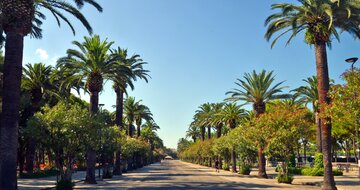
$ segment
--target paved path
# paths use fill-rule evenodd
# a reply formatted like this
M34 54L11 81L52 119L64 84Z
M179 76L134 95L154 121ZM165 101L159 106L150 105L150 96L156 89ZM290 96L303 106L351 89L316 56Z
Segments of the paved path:
M320 186L303 185L308 183L317 184L322 183L322 177L296 176L292 185L277 183L276 179L260 179L255 176L257 171L253 171L250 176L243 176L226 171L220 171L220 173L215 173L215 169L211 168L183 162L176 160L167 160L160 163L150 165L132 172L126 173L122 176L115 176L111 179L101 180L95 185L85 184L81 182L76 183L76 189L135 189L173 190L180 189L202 189L206 190L231 189L305 189L309 190L314 189L320 189ZM18 183L21 190L40 189L52 187L57 177L48 178L29 180L20 179ZM346 174L335 178L339 190L360 190L360 182L355 173L344 173ZM85 178L85 172L77 172L74 176L75 181ZM268 172L273 178L275 174L272 167Z

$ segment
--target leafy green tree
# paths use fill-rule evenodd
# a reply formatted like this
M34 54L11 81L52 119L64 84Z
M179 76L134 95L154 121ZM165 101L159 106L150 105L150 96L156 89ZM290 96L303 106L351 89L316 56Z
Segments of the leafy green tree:
M286 98L290 96L285 94L281 95L277 95L286 87L281 87L284 81L273 85L275 78L273 75L273 71L269 72L263 70L258 74L255 70L251 73L245 73L244 78L246 80L237 79L238 82L234 83L241 88L235 89L226 93L232 95L226 100L233 101L240 101L238 100L244 101L247 103L253 103L253 111L255 112L255 116L258 117L266 111L266 103L270 100L275 99ZM259 177L267 178L265 166L265 156L261 147L258 147L258 159L259 171L258 173Z
M73 172L72 164L77 158L79 152L85 152L88 146L92 146L95 150L99 144L97 139L101 127L98 120L90 117L88 110L79 105L72 105L62 102L51 108L48 106L44 107L43 112L37 112L34 118L30 119L28 122L29 127L24 131L35 138L42 143L55 154L55 163L61 174L60 182L65 181L71 181L71 177Z
M44 93L49 93L52 87L50 80L52 70L52 66L47 66L42 63L36 63L32 65L31 64L27 64L23 71L24 72L22 82L22 88L26 90L30 95L31 99L32 107L31 113L33 114L40 110L40 104L43 99ZM27 140L26 163L26 169L28 173L32 173L33 171L35 151L36 149L36 142L32 137Z
M6 34L5 45L5 51L4 70L6 71L3 75L3 101L2 108L3 116L1 121L0 136L0 189L16 189L16 167L18 131L18 127L20 96L20 90L22 67L23 47L24 37L32 32L33 26L32 22L35 16L36 9L42 7L47 9L54 15L57 20L61 19L70 25L70 21L64 16L62 12L66 12L76 17L88 30L91 34L92 29L89 24L79 10L69 3L62 1L45 0L41 1L17 0L3 0L1 3L1 15L0 17L1 21L0 32ZM100 12L103 9L93 0L74 0L75 4L80 8L86 3L95 6Z
M236 103L228 103L227 105L226 103L222 111L220 111L217 115L221 122L227 124L231 130L235 129L241 122L241 121L244 117L245 110L240 106L235 104ZM231 155L232 163L232 170L233 172L237 172L236 165L236 154L235 149L236 148L232 147Z
M340 39L338 30L345 31L358 38L360 37L360 16L359 1L355 1L309 0L299 0L300 5L296 5L287 3L279 4L273 4L272 8L280 11L271 15L266 19L265 23L268 27L265 36L266 40L270 40L275 33L280 32L280 34L272 41L272 47L280 37L289 32L291 33L290 37L287 42L288 45L293 38L302 31L305 31L305 41L307 44L314 45L315 49L319 99L320 113L324 111L322 106L330 103L330 99L328 98L329 82L327 56L326 46L331 46L332 37L338 40ZM324 184L323 189L336 189L335 183L332 172L331 143L331 125L330 118L323 118L321 123L322 143L322 148L325 166L324 173Z
M84 42L73 41L73 45L74 45L80 50L71 49L67 50L68 57L63 57L58 60L58 66L62 65L77 72L70 77L77 80L86 81L85 89L86 93L88 90L90 94L90 114L94 116L98 113L99 95L103 88L103 80L108 79L111 74L118 71L119 67L116 67L116 61L115 57L109 54L110 49L113 42L108 42L106 38L103 42L98 35L95 35L91 37L84 37ZM96 152L90 148L87 153L87 168L86 183L96 183L95 176Z
M194 141L192 142L196 142L199 137L200 139L200 130L195 124L195 122L192 122L189 126L187 131L186 132L186 137L190 138Z

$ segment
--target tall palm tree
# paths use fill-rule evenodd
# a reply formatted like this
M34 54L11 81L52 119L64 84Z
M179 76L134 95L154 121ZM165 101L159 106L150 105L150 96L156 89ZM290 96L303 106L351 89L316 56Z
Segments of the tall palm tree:
M200 109L196 110L196 112L195 116L197 119L196 121L198 125L201 129L201 132L202 140L205 140L205 131L207 126L208 132L208 139L212 138L211 137L211 116L212 108L211 103L205 103L198 107Z
M135 119L137 112L138 106L140 103L140 101L136 101L134 97L129 96L129 97L126 98L124 102L124 112L125 118L127 122L128 126L128 136L133 137L133 132Z
M190 138L194 141L192 142L196 142L199 137L200 137L200 133L199 129L195 124L195 122L192 122L189 126L187 131L186 132L186 137Z
M329 0L299 0L300 5L295 5L286 3L282 4L273 4L271 9L276 9L280 12L271 15L266 19L265 24L269 26L264 37L269 41L276 32L281 32L272 43L272 47L280 37L291 31L291 35L287 42L287 44L298 34L302 31L305 31L305 42L315 47L316 66L318 83L319 106L321 113L324 106L320 106L331 102L328 97L329 83L327 55L326 46L331 46L331 38L339 40L340 36L338 31L345 31L358 38L360 37L360 1L351 1L341 0L337 1ZM330 118L323 118L321 123L322 143L322 149L324 157L324 184L323 189L336 189L334 178L332 173L331 142L331 125Z
M148 122L152 121L153 120L151 111L150 110L146 105L141 104L137 104L135 116L135 121L137 128L137 138L139 138L141 134L141 129L143 119L144 120Z
M50 81L50 77L53 69L52 66L47 66L42 63L36 63L32 65L28 63L23 70L22 88L29 92L31 98L32 108L32 114L40 110L40 103L43 98L44 93L52 89L52 85ZM35 139L29 137L27 146L26 157L26 169L28 173L33 173L33 165L35 153L36 145Z
M224 124L222 120L218 117L218 113L220 113L222 111L225 104L226 103L214 103L210 105L212 106L211 114L211 125L215 126L217 135L217 138L220 138L222 134L222 129Z
M1 20L1 30L6 34L5 45L5 56L3 82L3 100L2 109L3 115L0 127L0 189L16 189L16 164L17 152L18 130L20 95L20 89L22 68L23 48L24 37L32 31L33 27L32 22L34 18L36 8L47 8L56 18L58 22L61 18L63 20L71 26L70 21L63 15L63 11L69 13L77 18L88 30L91 34L92 30L86 19L79 10L72 5L64 1L52 0L35 1L33 0L2 0L0 4L1 12L0 18ZM102 12L102 8L93 0L73 0L74 3L80 8L86 3L90 4Z
M312 104L312 107L315 114L316 132L317 152L321 153L322 152L321 129L321 120L319 116L320 112L318 105L318 95L317 84L318 86L317 77L313 76L306 79L302 80L308 84L305 86L301 86L298 88L294 89L295 95L300 97L300 101L304 102L305 104L310 103Z
M136 54L130 57L128 57L127 49L123 49L119 47L117 49L113 49L112 54L116 56L118 60L117 62L119 66L124 66L129 69L129 73L117 72L111 77L114 84L113 87L116 94L116 102L115 121L116 125L117 125L124 129L123 122L123 114L124 110L123 106L124 98L124 93L127 93L126 87L129 86L133 91L134 87L133 81L135 81L139 78L144 80L148 83L148 76L149 78L148 71L143 69L143 65L148 64L142 60L139 55ZM121 168L120 153L118 150L116 153L115 167L114 170L114 175L121 175Z
M150 71L144 69L142 65L148 64L142 60L138 54L133 55L130 57L128 57L127 49L123 49L119 47L112 50L112 54L117 57L118 61L116 62L121 66L128 67L129 71L128 73L114 73L111 78L114 83L113 87L115 91L116 95L116 117L115 121L117 125L123 127L122 120L123 122L123 101L124 93L126 93L126 89L129 85L133 91L134 87L133 81L135 81L139 78L144 80L148 83L148 76L149 78L148 72Z
M216 114L219 119L219 121L228 125L230 129L233 129L237 127L237 125L239 125L241 121L244 117L245 111L241 106L237 105L234 103L227 103L229 104L225 104L224 108L220 112ZM232 162L232 172L237 172L236 165L236 153L233 147L231 154Z
M247 103L253 103L253 111L255 112L255 116L258 117L266 111L266 103L270 100L280 98L285 98L289 95L277 95L277 93L280 93L284 87L280 87L284 81L276 84L272 86L275 79L273 75L273 71L269 72L263 70L258 74L255 70L251 73L245 73L244 78L246 80L237 79L238 82L235 82L236 85L240 87L240 89L235 89L226 93L232 96L226 100L236 101L240 101L238 100L244 101ZM265 156L263 153L263 147L258 147L258 161L259 169L258 173L259 177L267 178L265 166Z
M86 81L85 92L90 92L90 114L94 116L97 114L98 110L99 93L103 90L103 80L109 78L111 74L118 71L119 67L116 66L116 58L109 54L110 49L113 42L108 42L106 38L103 42L97 34L91 37L84 37L84 42L73 41L73 45L74 45L80 50L72 49L67 50L68 57L63 57L58 60L58 66L62 65L77 72L69 78ZM87 151L87 168L86 183L96 183L95 176L96 153L93 148L89 147Z

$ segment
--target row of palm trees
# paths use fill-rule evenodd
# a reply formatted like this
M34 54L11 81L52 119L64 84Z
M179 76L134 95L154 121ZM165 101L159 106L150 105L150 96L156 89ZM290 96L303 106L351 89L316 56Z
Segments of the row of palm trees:
M275 83L274 85L275 78L272 71L270 73L264 70L258 73L254 71L251 73L245 73L244 79L237 79L236 88L226 93L231 97L224 99L231 102L240 100L253 105L253 111L248 111L242 108L243 105L238 105L235 103L207 103L200 105L195 114L193 120L188 129L185 136L192 138L194 142L198 140L204 141L205 139L206 128L208 129L207 134L208 135L207 139L211 139L211 128L215 129L217 134L216 138L220 138L222 134L227 134L231 130L241 125L250 118L255 117L259 118L262 114L266 112L266 104L277 99L283 99L282 103L290 105L297 105L300 107L309 103L313 104L313 110L316 117L315 122L319 124L319 116L317 107L318 98L317 93L317 78L314 76L308 78L304 81L308 84L292 90L293 94L280 94L286 86L282 86L283 82ZM260 144L257 148L258 154L259 177L267 178L265 167L265 156L263 152L265 147ZM236 154L233 149L231 153L232 171L237 173L236 164ZM320 142L318 141L317 147L321 146ZM317 140L319 137L320 133L317 133ZM321 148L318 148L318 152L321 152Z
M0 189L7 189L11 190L16 189L17 174L16 167L18 140L18 129L20 98L20 91L22 72L22 64L24 37L30 34L37 38L42 38L42 32L41 27L42 21L46 18L42 11L45 9L51 12L56 19L58 25L60 26L60 21L64 21L71 29L75 35L75 30L71 23L64 13L68 13L80 21L91 35L92 29L86 18L79 10L86 4L93 6L101 13L103 8L94 0L69 0L65 1L51 0L44 0L40 1L36 0L4 0L0 2L0 34L0 45L5 47L5 54L3 80L2 109L2 114L0 130Z
M67 56L60 58L54 71L52 71L52 67L40 63L32 65L28 64L24 70L24 78L22 84L24 88L30 92L33 107L32 113L39 111L41 101L45 92L49 94L54 94L54 89L64 93L57 96L66 97L70 94L71 89L79 90L81 88L90 93L90 102L89 109L91 115L96 115L99 110L99 94L103 88L104 80L110 80L114 83L113 87L117 95L116 114L116 124L124 130L123 119L123 111L124 109L128 125L128 133L131 138L133 135L133 123L136 122L137 128L137 137L140 137L140 128L143 119L150 122L153 118L149 108L130 96L125 102L125 106L123 106L123 95L126 91L127 86L134 88L133 82L139 78L147 80L149 76L147 71L143 67L147 62L143 62L139 55L134 55L128 58L127 50L119 47L116 49L111 49L112 42L106 40L101 40L97 34L91 37L84 37L84 42L73 41L73 43L78 49L67 49ZM88 168L86 182L91 183L96 183L95 178L95 170L96 154L94 150L90 149L87 152L87 164ZM30 150L34 150L34 143L30 138ZM30 160L27 167L33 168ZM55 82L55 87L51 87L51 82ZM33 157L31 153L29 160Z

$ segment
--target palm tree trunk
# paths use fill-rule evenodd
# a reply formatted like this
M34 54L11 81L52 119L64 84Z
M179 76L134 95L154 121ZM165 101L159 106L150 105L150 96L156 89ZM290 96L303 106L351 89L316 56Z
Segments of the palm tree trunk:
M263 153L263 148L258 148L258 163L259 167L258 176L262 178L268 178L267 174L266 173L266 164L265 155Z
M87 155L86 160L87 168L86 173L86 177L85 182L91 184L96 184L95 174L96 156L96 152L93 147L88 147L86 155ZM98 111L98 102L99 98L98 96L99 92L90 92L90 113L91 115L95 115Z
M232 168L232 172L237 173L236 162L236 153L234 149L234 147L232 148L233 150L231 152Z
M2 111L2 117L0 129L0 189L10 189L8 190L16 189L17 184L16 169L17 152L18 142L18 127L19 115L20 93L20 87L22 71L23 43L24 36L15 32L6 32L5 57L3 79L3 88Z
M133 125L131 124L129 124L128 129L128 133L129 137L131 137L132 139L133 135Z
M201 126L203 127L200 127L201 133L201 141L204 141L205 139L205 127Z
M206 127L208 128L208 139L211 139L211 126Z
M222 125L221 124L217 126L217 138L220 138L222 134Z
M140 135L141 131L141 126L139 125L137 125L137 138L139 138L141 134Z
M115 124L119 126L122 130L124 126L123 125L123 98L124 98L123 94L125 94L119 89L117 89L115 90L116 94L116 113Z
M319 111L317 111L315 112L316 132L316 137L317 147L317 151L318 153L322 153L322 148L321 133L321 119L319 117Z
M318 82L318 91L319 97L320 113L324 112L324 107L321 105L330 104L330 98L328 97L329 83L328 67L327 58L326 46L325 42L317 42L315 45L316 62L316 66ZM321 124L322 146L324 165L324 182L323 189L336 189L335 183L332 171L331 145L331 118L323 118Z

